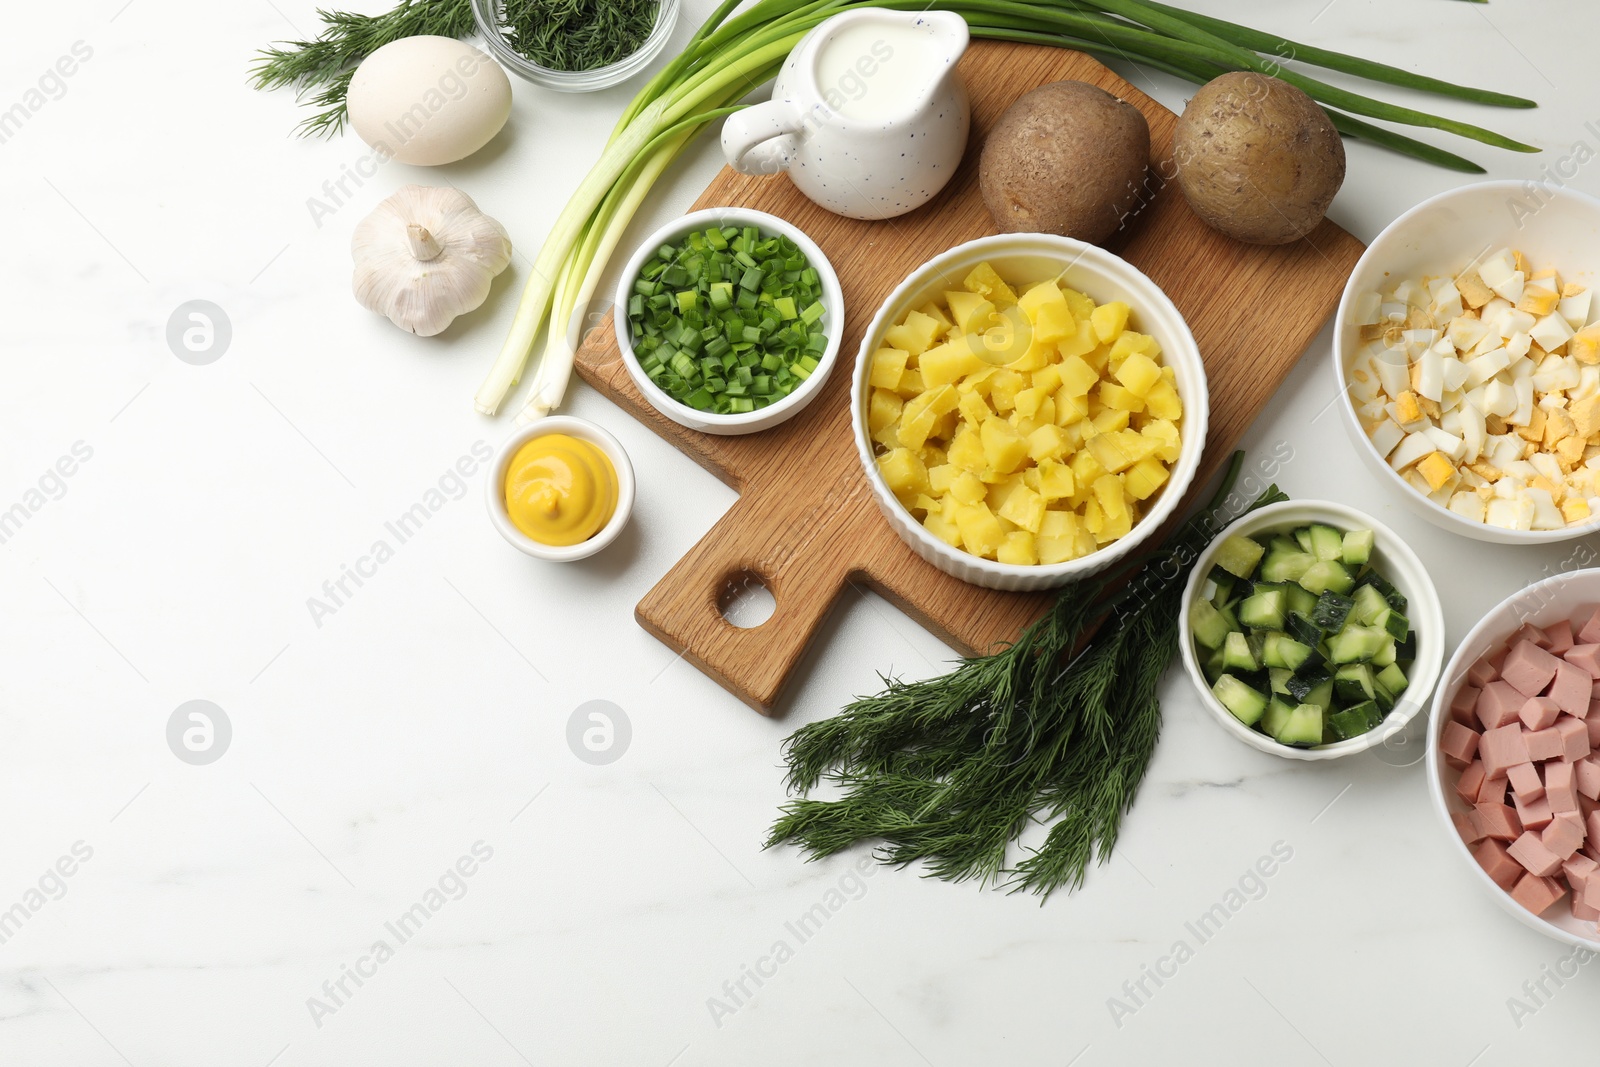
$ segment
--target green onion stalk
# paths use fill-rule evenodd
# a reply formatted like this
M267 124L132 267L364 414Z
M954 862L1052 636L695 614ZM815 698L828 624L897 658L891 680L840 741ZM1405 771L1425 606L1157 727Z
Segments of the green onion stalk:
M735 15L740 0L724 0L684 49L643 88L622 115L606 147L548 235L527 282L510 333L475 400L478 411L493 415L518 383L542 327L550 327L519 422L541 417L560 405L569 382L589 303L624 231L661 174L703 128L737 110L743 97L775 76L787 56L809 30L835 14L863 6L925 11L926 0L761 0ZM1340 132L1428 163L1472 174L1484 169L1463 157L1368 120L1432 129L1502 149L1532 153L1536 148L1479 126L1378 100L1283 67L1287 61L1470 103L1513 108L1537 106L1525 98L1450 83L1358 57L1311 46L1151 0L936 0L934 6L963 15L976 38L1058 46L1162 71L1199 84L1228 71L1254 71L1284 79L1320 102Z

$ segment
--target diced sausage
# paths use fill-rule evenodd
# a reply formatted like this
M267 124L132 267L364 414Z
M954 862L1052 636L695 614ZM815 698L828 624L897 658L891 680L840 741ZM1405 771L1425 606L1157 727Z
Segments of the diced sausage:
M1597 607L1576 633L1575 640L1579 643L1600 643L1600 607Z
M1564 715L1556 724L1554 728L1562 739L1563 745L1562 758L1571 763L1587 758L1591 751L1587 726L1584 720Z
M1548 877L1562 869L1563 857L1559 856L1546 845L1539 834L1532 831L1526 831L1515 840L1507 849L1509 855L1531 873L1543 877Z
M1546 788L1537 768L1530 762L1516 765L1508 770L1508 780L1514 795L1522 803L1530 803L1545 795Z
M1524 874L1511 891L1511 897L1535 915L1542 914L1563 897L1566 893L1566 888L1552 879L1536 876L1531 873Z
M1504 680L1493 680L1481 689L1475 709L1476 715L1484 729L1494 729L1515 721L1527 697Z
M1474 806L1473 816L1477 821L1485 836L1504 841L1516 840L1523 832L1523 827L1516 811L1507 805L1496 803L1480 803Z
M1451 721L1445 724L1441 737L1440 748L1452 765L1463 768L1474 760L1479 742L1479 733L1455 721Z
M1530 759L1536 762L1560 758L1564 748L1564 741L1559 733L1553 727L1525 734L1524 740Z
M1563 761L1549 761L1543 765L1545 794L1552 811L1559 814L1564 812L1576 814L1578 810L1575 771L1575 764Z
M1484 770L1481 762L1474 760L1462 772L1456 787L1457 796L1466 803L1470 805L1476 803L1478 794L1484 780Z
M1562 661L1558 666L1554 680L1549 690L1549 697L1566 713L1579 719L1586 718L1591 700L1593 678L1583 667Z
M1543 846L1560 859L1563 863L1576 853L1585 840L1584 828L1576 813L1564 813L1557 816L1541 833L1540 840Z
M1557 669L1562 662L1529 639L1514 642L1500 671L1502 678L1526 697L1541 695L1555 676Z
M1563 657L1565 661L1582 669L1590 676L1591 699L1592 699L1595 681L1600 679L1600 644L1584 644L1573 646L1565 652Z
M1488 730L1480 737L1478 752L1484 764L1486 775L1492 778L1502 776L1513 765L1529 762L1530 755L1520 722L1514 721L1507 725ZM1586 730L1584 741L1587 745Z
M1510 857L1503 843L1495 839L1488 839L1483 841L1473 850L1475 858L1488 876L1503 889L1510 890L1525 873L1520 864Z
M1552 697L1540 696L1526 699L1519 712L1519 717L1530 731L1537 731L1550 727L1557 721L1563 710L1560 704Z
M1561 620L1542 629L1545 638L1544 647L1554 655L1562 655L1575 644L1571 620Z
M1451 701L1450 710L1451 718L1455 721L1475 729L1480 725L1476 715L1476 704L1482 689L1472 685L1464 685L1458 688Z

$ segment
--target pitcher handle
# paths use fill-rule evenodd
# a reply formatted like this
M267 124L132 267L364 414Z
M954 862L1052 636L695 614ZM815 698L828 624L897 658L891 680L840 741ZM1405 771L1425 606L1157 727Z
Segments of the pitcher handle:
M741 110L727 117L722 128L721 142L727 163L737 171L747 174L772 174L787 167L797 151L798 143L797 136L802 130L801 116L793 106L784 101L771 100Z

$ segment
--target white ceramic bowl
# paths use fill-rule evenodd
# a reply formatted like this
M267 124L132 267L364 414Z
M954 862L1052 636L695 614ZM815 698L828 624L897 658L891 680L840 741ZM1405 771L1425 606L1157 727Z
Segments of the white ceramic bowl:
M1504 544L1540 544L1569 540L1595 532L1600 520L1550 531L1515 531L1470 521L1419 494L1393 470L1370 442L1349 399L1347 373L1360 350L1359 327L1352 322L1355 300L1364 292L1383 291L1402 280L1457 272L1478 256L1506 246L1522 251L1535 268L1553 267L1563 279L1594 286L1600 266L1600 199L1570 188L1540 191L1544 204L1528 195L1525 181L1489 181L1462 186L1432 197L1403 214L1380 233L1353 269L1336 314L1333 352L1344 424L1363 463L1420 515L1438 527L1475 539Z
M1444 623L1438 593L1424 564L1395 532L1357 509L1326 501L1285 501L1248 513L1220 532L1197 560L1185 587L1180 606L1180 643L1184 666L1208 713L1226 732L1258 750L1286 758L1312 761L1338 758L1374 748L1400 732L1427 703L1439 676L1445 641ZM1284 745L1239 721L1213 694L1202 670L1188 623L1189 608L1204 586L1221 543L1230 536L1284 531L1311 523L1324 523L1344 531L1367 528L1375 533L1373 564L1408 600L1407 614L1416 636L1416 658L1408 671L1409 685L1380 727L1358 737L1309 748Z
M738 207L722 207L693 212L658 229L644 240L629 260L620 277L613 310L616 336L626 369L635 385L659 412L683 426L708 433L724 435L741 435L771 428L794 416L820 393L837 361L844 328L844 298L836 272L819 247L804 233L785 220L767 213ZM644 265L663 244L675 243L688 233L716 226L755 226L764 234L781 234L793 240L820 276L824 314L820 322L829 344L819 359L817 369L788 396L769 406L748 413L723 415L701 412L671 397L646 376L631 343L631 327L627 314L627 304Z
M628 522L634 501L636 485L634 472L627 454L617 439L599 426L571 416L548 416L519 428L499 446L490 464L486 486L486 503L493 525L509 543L528 555L551 562L569 562L592 556L613 542ZM504 495L504 481L510 461L523 445L537 437L559 433L593 443L610 459L618 480L618 500L612 517L600 531L586 541L571 546L552 546L534 540L517 528L509 516Z
M1581 609L1600 605L1600 569L1587 569L1558 574L1518 591L1486 614L1463 639L1447 666L1435 697L1426 752L1429 789L1434 809L1453 849L1470 871L1470 877L1506 911L1529 927L1558 940L1600 951L1600 938L1595 923L1574 918L1566 901L1557 902L1543 917L1526 910L1487 876L1451 821L1451 813L1471 810L1454 793L1459 774L1443 757L1439 747L1444 725L1450 721L1449 707L1456 692L1465 681L1468 669L1482 656L1503 647L1506 640L1526 622L1540 627L1579 615Z
M864 334L857 359L852 392L852 419L857 449L878 506L893 529L922 558L945 573L975 585L1007 591L1029 591L1055 587L1102 570L1127 555L1167 521L1190 486L1201 460L1208 424L1208 396L1205 371L1198 347L1181 314L1158 286L1130 263L1104 249L1065 237L1033 233L1013 233L980 238L955 247L929 261L899 285L886 299ZM1100 303L1123 300L1132 308L1131 327L1157 338L1164 363L1173 367L1183 407L1181 451L1168 482L1130 534L1084 557L1056 564L1027 566L990 561L955 548L929 533L898 501L879 474L866 421L870 363L886 332L908 311L949 290L958 289L969 270L986 260L1010 283L1031 283L1057 277Z

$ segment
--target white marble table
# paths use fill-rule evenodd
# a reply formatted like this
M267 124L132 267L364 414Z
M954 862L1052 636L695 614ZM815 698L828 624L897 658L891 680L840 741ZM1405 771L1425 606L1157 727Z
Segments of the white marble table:
M1308 767L1249 752L1204 720L1181 674L1167 680L1165 727L1154 765L1112 862L1049 905L839 860L814 864L758 846L780 800L780 740L873 685L876 670L933 673L949 651L879 600L855 595L834 616L782 721L755 716L634 626L631 606L732 501L729 491L585 388L574 387L569 410L609 426L630 448L642 482L634 525L619 545L587 566L542 567L508 549L483 518L481 473L458 483L451 468L508 430L475 414L469 399L510 321L526 258L444 340L414 341L357 307L347 293L352 225L400 183L446 179L470 191L531 255L631 90L563 98L518 83L511 130L479 157L436 174L389 164L362 178L359 141L295 141L290 97L249 91L243 73L254 47L313 27L312 0L92 0L80 5L13 4L7 15L0 108L24 108L0 148L6 314L0 512L22 502L27 513L0 545L0 812L0 924L0 1062L19 1065L618 1064L1328 1063L1521 1064L1591 1049L1600 979L1590 968L1555 985L1566 949L1513 923L1465 879L1428 809L1422 770L1364 758ZM1582 1L1204 2L1198 6L1323 44L1540 98L1530 114L1446 106L1547 147L1540 158L1469 149L1499 177L1532 177L1580 140L1597 145L1596 13ZM1325 330L1247 440L1256 455L1286 451L1283 487L1365 506L1426 548L1457 640L1481 611L1571 552L1501 550L1437 535L1358 471L1335 417L1319 417L1333 389ZM1365 239L1418 199L1461 180L1356 144L1334 218ZM233 326L229 350L206 367L179 362L164 340L172 310L194 298L220 305ZM632 743L611 765L583 763L565 742L572 710L599 698L626 710ZM180 762L165 740L174 708L200 698L226 711L232 742L209 766ZM307 607L434 489L443 491L426 523L319 621ZM665 183L640 228L680 213L719 163L707 142ZM1125 71L1175 108L1188 90L1174 79ZM335 211L316 219L307 204L349 173ZM39 77L73 54L72 73L33 96ZM1192 926L1217 903L1236 903L1224 924ZM678 42L712 6L689 0ZM1600 190L1593 163L1573 183Z

